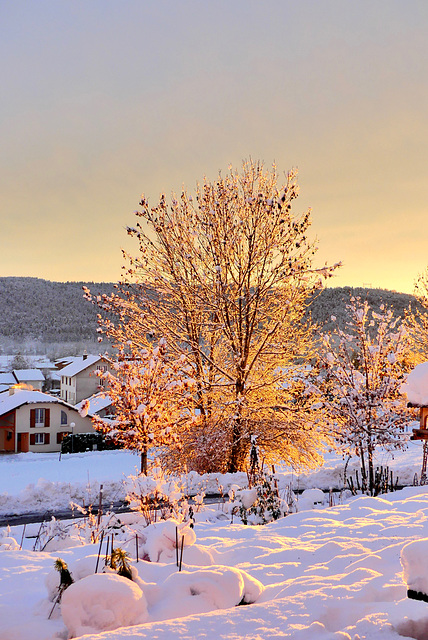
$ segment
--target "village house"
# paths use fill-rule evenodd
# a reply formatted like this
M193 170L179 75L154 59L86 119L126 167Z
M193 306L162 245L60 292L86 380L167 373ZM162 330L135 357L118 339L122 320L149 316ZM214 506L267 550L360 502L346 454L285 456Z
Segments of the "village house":
M61 450L61 443L64 436L70 434L94 432L90 416L82 417L76 408L56 397L34 390L16 387L12 387L7 391L0 393L0 453L35 452L53 452Z
M15 384L24 384L31 387L35 390L42 391L45 383L45 377L42 372L42 371L36 368L26 369L13 370L12 373L15 379Z
M101 356L91 355L84 354L82 357L75 359L72 363L61 369L60 373L61 377L60 396L62 400L71 404L75 405L85 399L101 391L104 385L104 381L97 375L97 371L104 372L108 371L108 366L103 360Z

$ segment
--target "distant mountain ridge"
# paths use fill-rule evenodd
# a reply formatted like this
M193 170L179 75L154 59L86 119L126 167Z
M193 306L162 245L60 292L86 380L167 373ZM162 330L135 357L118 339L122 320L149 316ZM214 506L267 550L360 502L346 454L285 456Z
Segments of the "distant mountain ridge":
M59 355L81 353L85 347L90 351L98 351L97 340L97 308L84 299L82 287L86 286L95 294L112 293L115 283L75 282L56 282L30 277L0 277L0 353L48 353L53 351ZM415 297L408 294L379 289L339 287L325 289L315 296L310 307L311 318L329 331L333 326L331 315L336 316L339 326L344 326L346 321L346 306L352 294L367 300L374 310L378 311L382 303L394 309L395 315L403 317L405 308L415 303Z

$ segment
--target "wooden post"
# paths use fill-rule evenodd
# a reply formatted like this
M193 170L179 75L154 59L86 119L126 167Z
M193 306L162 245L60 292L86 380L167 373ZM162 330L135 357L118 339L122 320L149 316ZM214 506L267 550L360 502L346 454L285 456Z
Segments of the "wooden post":
M26 528L26 524L24 524L22 535L20 546L20 550L22 550L22 548L25 532Z
M103 486L102 484L100 485L99 498L98 512L97 525L99 529L102 513L102 500L103 490Z

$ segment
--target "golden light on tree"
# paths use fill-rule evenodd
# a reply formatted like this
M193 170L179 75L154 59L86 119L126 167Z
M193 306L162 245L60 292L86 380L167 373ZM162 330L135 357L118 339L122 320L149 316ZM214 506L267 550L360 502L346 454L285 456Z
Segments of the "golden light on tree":
M140 243L137 256L127 256L129 263L117 295L102 297L98 302L108 316L100 316L102 330L119 347L125 337L134 350L146 347L164 337L174 358L184 357L195 385L193 395L194 408L199 418L198 424L187 429L181 440L182 449L178 458L173 445L169 450L169 464L185 463L199 470L239 470L245 467L252 436L256 436L258 446L265 459L272 462L282 460L296 465L314 463L328 435L316 422L312 396L305 381L310 373L305 366L314 353L312 328L304 318L310 296L335 267L313 267L316 244L308 238L312 214L293 215L291 207L298 194L297 177L293 170L280 182L275 167L267 171L260 163L246 162L240 172L231 169L212 183L206 178L192 197L186 190L170 201L163 195L152 209L142 196L135 225L127 230Z

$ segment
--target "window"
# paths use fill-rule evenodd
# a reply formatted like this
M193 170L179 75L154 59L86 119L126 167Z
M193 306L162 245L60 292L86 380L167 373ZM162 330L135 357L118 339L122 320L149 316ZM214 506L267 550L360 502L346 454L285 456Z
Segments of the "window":
M68 420L67 413L63 410L61 410L61 425L66 425L68 424Z
M48 433L43 433L37 432L35 433L31 433L30 436L30 445L49 445L50 443L50 434Z
M50 427L50 409L46 408L35 408L30 410L30 428L39 427Z
M34 410L35 412L35 426L44 426L45 424L45 409L43 408L38 408Z

